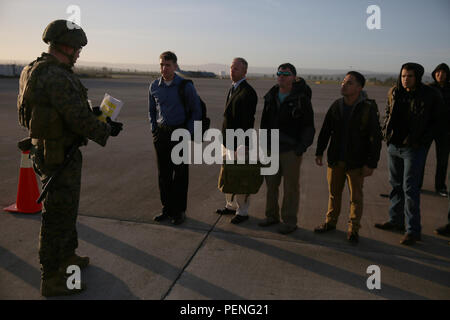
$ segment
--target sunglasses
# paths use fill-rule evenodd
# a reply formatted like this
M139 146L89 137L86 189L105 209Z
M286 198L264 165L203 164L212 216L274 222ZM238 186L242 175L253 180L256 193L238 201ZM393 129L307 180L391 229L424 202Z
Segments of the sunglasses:
M277 74L277 76L282 76L280 75L286 76L290 76L293 74L290 72L286 72L278 71Z

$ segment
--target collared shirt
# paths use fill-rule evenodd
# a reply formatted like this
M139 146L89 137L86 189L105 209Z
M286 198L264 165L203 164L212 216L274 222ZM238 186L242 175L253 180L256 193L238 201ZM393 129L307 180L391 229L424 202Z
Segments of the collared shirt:
M185 107L179 95L179 85L183 79L176 74L170 85L166 85L162 77L153 81L150 86L149 91L149 117L152 133L156 130L158 126L164 124L170 126L182 126L185 122L186 114ZM187 128L193 135L194 120L201 120L202 113L201 109L200 100L194 87L190 82L185 85L186 107L190 112L191 116L187 123Z
M241 83L245 80L247 79L245 77L240 80L236 82L233 82L232 85L234 88L235 91L237 88L240 84Z

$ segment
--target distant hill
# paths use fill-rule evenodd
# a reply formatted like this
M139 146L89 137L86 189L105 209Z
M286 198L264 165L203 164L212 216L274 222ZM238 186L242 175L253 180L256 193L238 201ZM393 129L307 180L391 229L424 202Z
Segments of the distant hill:
M111 69L115 71L130 72L159 72L159 64L140 64L118 63L114 63L92 62L80 60L77 64L78 67L87 67L103 69L104 68ZM297 69L298 74L303 77L313 76L322 76L320 77L336 80L343 77L349 70L339 69L302 68L302 66L298 66ZM198 72L211 73L228 77L229 73L229 65L224 64L208 63L210 64L192 65L186 65L180 64L181 70L188 70L192 72ZM260 67L249 65L248 76L258 77L262 76L271 77L276 73L276 66L272 67ZM388 78L393 77L397 77L397 71L392 73L383 73L366 70L356 70L363 74L367 79L372 78L376 78L383 81ZM11 64L24 65L30 62L27 61L0 60L0 64ZM423 80L426 82L432 82L431 76L425 75Z

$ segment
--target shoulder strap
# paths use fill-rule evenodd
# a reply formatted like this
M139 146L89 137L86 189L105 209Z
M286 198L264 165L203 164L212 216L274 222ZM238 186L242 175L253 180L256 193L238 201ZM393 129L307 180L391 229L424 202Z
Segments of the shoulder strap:
M373 100L369 99L365 99L367 100L363 103L364 108L363 110L363 114L361 120L361 122L364 128L367 124L369 119L370 113L371 108L373 108L376 106L373 104Z
M190 113L188 109L186 101L185 88L187 84L188 83L189 83L193 84L192 80L188 79L182 79L178 89L178 93L181 101L185 110L185 123L187 123L187 122L190 117Z

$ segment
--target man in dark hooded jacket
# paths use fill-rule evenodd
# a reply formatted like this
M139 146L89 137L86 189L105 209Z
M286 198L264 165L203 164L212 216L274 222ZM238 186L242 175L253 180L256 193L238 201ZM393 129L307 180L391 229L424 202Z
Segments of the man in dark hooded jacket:
M291 233L297 229L297 215L299 204L299 179L302 156L308 147L312 144L315 132L313 111L311 103L311 90L304 80L296 77L296 69L291 63L285 63L278 67L277 77L278 84L272 87L264 97L264 106L260 129L268 129L269 133L273 129L279 130L279 171L274 175L265 176L267 186L266 209L266 218L259 225L264 227L279 223L280 217L278 202L279 187L282 177L284 191L281 215L283 222L278 231L283 234Z
M383 129L383 134L388 147L389 178L392 190L389 196L390 200L389 221L381 224L375 223L375 227L386 230L405 230L406 223L406 233L400 243L406 245L411 245L421 240L420 193L420 187L422 179L421 173L425 164L426 148L436 134L436 128L438 124L439 110L441 110L443 102L442 96L435 89L423 84L421 80L425 69L418 63L405 63L401 68L397 83L389 90Z
M443 63L436 67L432 74L434 81L435 82L430 85L440 91L444 99L444 109L440 111L440 124L436 131L436 136L434 137L436 153L435 192L444 197L447 197L447 190L446 181L448 162L450 147L450 125L449 127L450 119L450 71L448 65ZM431 142L427 147L427 155L431 145Z
M436 150L437 165L435 179L436 190L443 196L445 195L445 173L447 170L450 147L450 70L448 65L444 63L440 63L432 73L432 76L435 81L431 86L437 88L441 93L444 99L445 108L442 118L446 120L442 127L441 135L435 138ZM450 236L450 193L448 190L446 194L449 198L448 223L445 225L435 230L435 233L442 235ZM450 173L447 178L450 179Z

